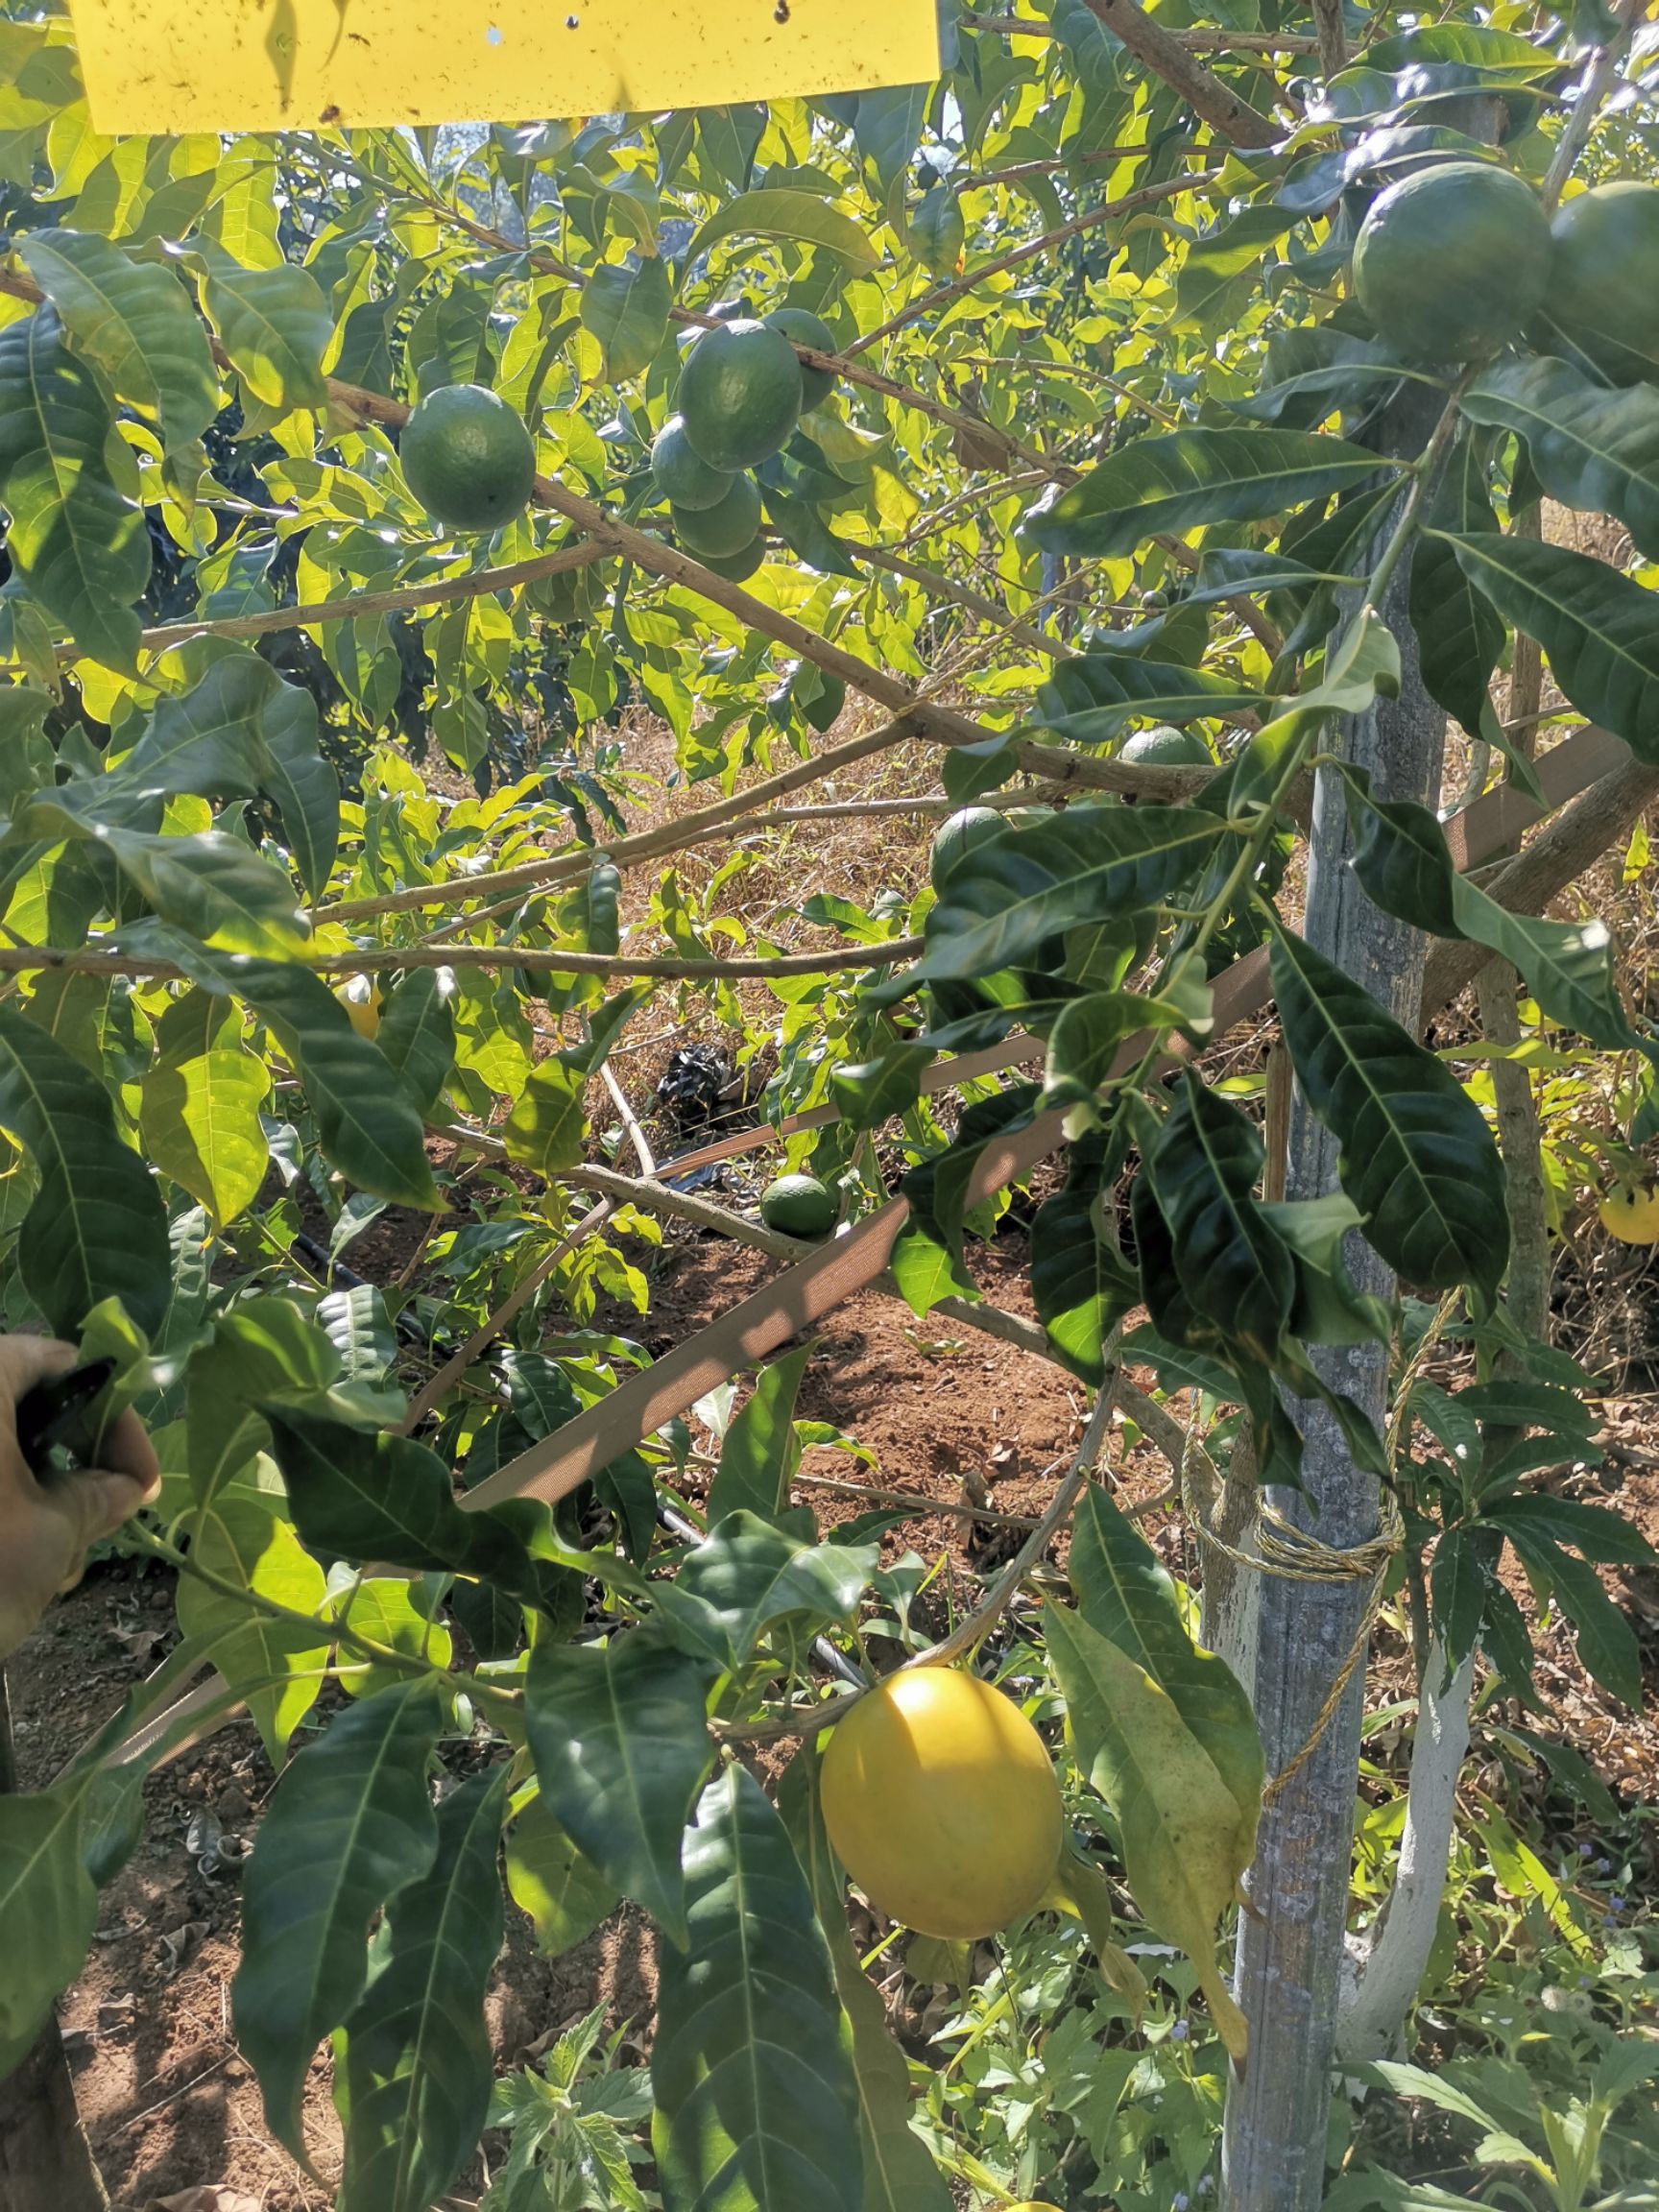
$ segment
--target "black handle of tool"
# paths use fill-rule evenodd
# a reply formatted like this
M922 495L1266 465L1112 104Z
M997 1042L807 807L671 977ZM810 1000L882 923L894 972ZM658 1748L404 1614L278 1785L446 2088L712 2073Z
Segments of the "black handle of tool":
M49 1480L55 1476L96 1465L106 1423L100 1404L115 1372L115 1359L105 1358L84 1362L61 1374L43 1379L26 1390L16 1407L16 1432L22 1458L38 1479Z

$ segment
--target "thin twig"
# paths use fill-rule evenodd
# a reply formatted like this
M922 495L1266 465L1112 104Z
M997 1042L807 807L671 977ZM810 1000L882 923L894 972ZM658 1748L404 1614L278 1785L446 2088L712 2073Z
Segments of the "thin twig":
M139 638L140 650L158 653L201 637L252 638L298 628L404 612L493 593L503 593L524 584L578 569L609 557L605 549L583 540L525 561L493 568L331 600L268 610L241 616L180 622L144 630ZM55 647L58 660L67 661L80 658L80 649L71 641Z
M1214 180L1220 172L1214 169L1147 185L1080 215L1030 241L976 267L962 277L933 289L915 300L883 324L847 347L840 358L843 369L855 357L921 317L928 315L975 290L983 282L1044 253L1099 223L1115 219Z
M499 1337L550 1275L589 1236L601 1229L616 1211L616 1201L608 1198L585 1215L492 1312L464 1345L441 1367L414 1398L398 1432L413 1434L465 1372Z
M1070 1470L1057 1487L1051 1503L983 1600L950 1633L924 1651L903 1662L900 1671L948 1665L975 1647L992 1629L1070 1517L1097 1462L1115 1404L1117 1371L1110 1368ZM810 1738L836 1723L867 1689L757 1723L733 1725L719 1731L726 1741L757 1742L798 1737Z
M654 1179L658 1171L654 1155L640 1124L609 1061L601 1067L601 1075L617 1110L637 1157L642 1177Z
M1622 54L1648 5L1648 0L1618 0L1614 12L1617 28L1613 36L1592 53L1579 83L1577 95L1566 118L1541 187L1541 198L1547 210L1553 210L1589 137L1599 111L1617 81Z

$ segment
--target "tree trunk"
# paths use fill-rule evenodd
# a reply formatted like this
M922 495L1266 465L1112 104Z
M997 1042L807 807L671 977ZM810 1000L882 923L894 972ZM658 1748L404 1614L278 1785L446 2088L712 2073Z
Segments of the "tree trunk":
M1395 1881L1374 1934L1353 1960L1358 1980L1345 1993L1338 2014L1337 2050L1343 2061L1395 2057L1405 2022L1431 1958L1446 1884L1455 1821L1456 1784L1470 1740L1470 1702L1477 1658L1470 1652L1444 1689L1444 1653L1436 1643L1430 1647L1418 1702L1406 1816Z
M108 2212L108 2200L80 2122L72 2080L55 2011L17 2068L0 2086L0 2212ZM4 1671L0 1669L0 1793L16 1789L16 1775Z
M1309 1757L1264 1813L1238 1948L1237 1993L1250 2024L1250 2064L1229 2086L1223 2151L1223 2200L1230 2212L1315 2212L1324 2196L1325 2145L1347 1913L1364 1677L1361 1663ZM1369 1593L1363 1583L1305 1581L1258 1576L1252 1693L1270 1776L1285 1769L1313 1736L1327 1695L1361 1630ZM1304 933L1414 1032L1419 1015L1426 947L1423 933L1375 909L1352 875L1346 805L1339 777L1323 768L1316 782ZM1346 727L1341 752L1369 772L1378 798L1432 803L1439 791L1445 717L1424 690L1407 613L1408 563L1402 563L1379 610L1401 645L1402 690ZM1272 1505L1331 1547L1349 1548L1374 1537L1379 1523L1376 1480L1354 1466L1334 1419L1318 1403L1291 1407L1305 1436L1304 1493L1270 1491ZM1335 1190L1337 1145L1297 1094L1292 1107L1286 1189L1291 1199L1315 1198ZM1357 1401L1382 1427L1388 1380L1385 1346L1319 1349L1312 1356L1323 1380ZM1383 436L1384 450L1403 455L1421 451L1432 420L1416 395L1402 403ZM1389 1269L1358 1238L1349 1239L1350 1269L1359 1289L1387 1298L1395 1288Z

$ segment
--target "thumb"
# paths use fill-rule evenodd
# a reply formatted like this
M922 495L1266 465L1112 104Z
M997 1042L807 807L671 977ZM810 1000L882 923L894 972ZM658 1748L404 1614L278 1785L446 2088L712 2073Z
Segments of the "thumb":
M139 1509L146 1497L146 1484L127 1475L101 1470L81 1471L60 1480L56 1501L68 1511L76 1524L78 1547L82 1550L92 1543L113 1534Z

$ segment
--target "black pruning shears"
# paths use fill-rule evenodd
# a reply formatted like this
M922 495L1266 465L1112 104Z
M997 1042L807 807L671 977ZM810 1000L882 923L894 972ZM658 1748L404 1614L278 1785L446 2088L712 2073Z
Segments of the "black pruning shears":
M16 1434L22 1457L38 1481L49 1484L54 1479L96 1466L108 1419L101 1403L115 1373L116 1361L103 1357L81 1364L60 1375L47 1378L31 1386L16 1404Z

